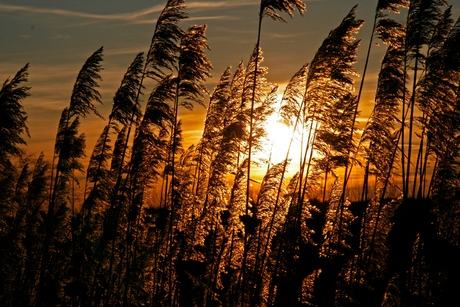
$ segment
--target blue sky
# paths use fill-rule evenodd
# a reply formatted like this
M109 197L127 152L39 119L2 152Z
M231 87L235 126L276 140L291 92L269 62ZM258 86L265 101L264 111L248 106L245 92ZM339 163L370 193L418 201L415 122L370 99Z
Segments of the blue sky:
M32 95L23 102L29 117L28 123L31 135L28 149L32 154L44 150L46 156L51 159L56 130L61 110L68 105L70 95L77 73L88 56L104 45L103 78L100 89L104 105L98 108L101 114L107 116L110 111L113 96L119 85L125 71L138 52L147 51L156 19L167 1L147 0L0 0L0 83L12 76L26 63L30 63L29 85ZM267 19L263 22L261 44L265 59L264 64L270 69L267 77L270 82L281 84L287 82L303 64L310 62L321 43L330 31L337 26L354 5L358 4L357 17L367 21L356 36L362 40L356 67L358 72L362 71L366 49L372 25L372 20L377 0L319 0L305 2L308 10L302 18L296 11L294 19L287 17L286 24ZM246 63L256 42L259 1L253 0L190 1L186 2L189 19L180 24L185 29L194 24L208 24L207 37L211 50L207 54L214 67L207 85L211 91L224 69L229 65L235 68L242 59ZM366 82L367 86L362 106L363 116L372 104L373 89L375 85L379 63L384 51L384 46L373 48ZM196 142L202 127L205 109L197 105L194 112L180 112L184 122L184 138L190 142ZM82 131L87 135L88 156L104 124L102 120L91 116L83 121ZM454 7L453 16L456 20L460 14L460 0L448 1ZM146 94L154 84L147 84Z

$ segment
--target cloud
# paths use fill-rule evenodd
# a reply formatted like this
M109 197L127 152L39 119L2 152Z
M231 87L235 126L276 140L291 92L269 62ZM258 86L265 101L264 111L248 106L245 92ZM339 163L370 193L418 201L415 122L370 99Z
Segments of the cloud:
M0 4L0 12L24 12L34 14L40 14L67 17L81 18L96 21L122 21L130 23L139 24L155 23L157 19L150 15L161 13L165 5L157 5L153 6L133 12L114 14L95 14L69 10L46 8L41 8ZM256 5L258 1L234 1L206 2L199 1L186 4L186 9L192 9L195 11L201 11L213 9L248 6L249 5ZM234 17L222 15L224 16L198 17L189 18L189 20L212 19L234 19Z
M209 20L235 20L240 18L233 16L228 16L224 15L222 16L207 16L195 17L191 17L187 18L187 21ZM149 19L142 19L134 21L133 22L133 23L140 24L153 24L157 22L157 20L153 18Z
M70 35L57 35L50 37L50 39L57 40L65 39L69 39L71 38Z
M43 8L37 8L31 7L0 4L0 11L7 12L25 12L35 14L41 14L80 18L100 20L109 20L120 21L135 22L139 19L148 15L161 12L164 6L162 5L158 5L134 12L117 14L96 14L73 11L67 10Z
M191 2L186 5L187 8L192 9L215 9L224 8L237 7L248 6L259 5L260 1L220 1L218 2L214 1L208 2L202 1L199 1L195 2Z
M282 39L298 37L298 36L302 36L304 34L302 33L296 33L288 34L284 34L270 33L272 34L268 34L270 35L274 38L278 38Z

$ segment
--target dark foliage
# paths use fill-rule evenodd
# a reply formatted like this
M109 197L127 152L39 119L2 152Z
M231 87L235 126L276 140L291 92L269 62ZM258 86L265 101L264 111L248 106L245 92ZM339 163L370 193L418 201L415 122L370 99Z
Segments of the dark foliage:
M276 164L265 156L268 118L274 114L279 88L267 81L259 39L245 68L241 61L232 76L231 67L226 68L210 97L201 142L185 148L179 106L192 110L195 103L203 105L207 94L205 83L212 66L207 57L206 24L183 31L177 23L186 17L183 0L169 0L159 17L147 56L140 52L128 68L113 99L113 108L89 158L82 197L76 193L79 174L84 172L85 138L80 131L81 120L91 112L101 117L93 105L102 99L97 89L100 79L102 48L89 56L78 75L69 104L62 112L57 131L53 163L47 163L42 153L36 160L24 154L27 116L21 102L28 96L27 65L1 87L0 100L0 306L404 306L448 306L457 296L460 272L460 115L459 111L460 54L460 23L452 21L451 10L442 0L378 1L371 41L377 38L389 45L379 71L373 111L361 132L356 125L361 88L355 96L354 69L359 42L354 36L364 21L356 20L356 6L326 38L310 64L305 64L292 78L283 92L278 116L292 128L291 144L300 138L302 146L299 171L287 181L289 158ZM260 21L265 17L285 21L277 12L306 11L303 1L261 1ZM352 201L350 178L364 175L364 185L358 184L360 201ZM408 7L406 24L397 23L387 15ZM145 77L152 77L155 83L142 108ZM258 166L268 169L260 181L249 170ZM352 166L363 168L352 174ZM407 86L412 77L412 89Z

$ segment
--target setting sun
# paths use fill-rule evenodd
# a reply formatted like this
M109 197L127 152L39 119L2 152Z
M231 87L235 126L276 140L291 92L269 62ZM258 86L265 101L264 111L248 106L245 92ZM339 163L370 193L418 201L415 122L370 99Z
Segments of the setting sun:
M272 116L267 122L266 128L269 141L269 146L265 149L270 156L271 153L271 159L272 163L279 163L285 159L293 136L293 129L278 119L277 120L277 116ZM300 148L300 146L294 139L291 146L291 154L295 146ZM289 155L292 156L292 154Z
M300 161L300 152L303 156L304 149L301 144L300 135L297 133L293 136L293 127L284 122L279 116L275 114L268 118L266 125L267 136L268 140L267 144L264 148L264 155L269 158L272 164L280 163L281 161L285 160L289 149L290 166L288 170L289 175L292 175L297 172ZM308 159L311 152L310 149L306 159Z
M460 20L458 7L447 4L458 0L319 0L276 0L246 1L214 0L68 1L0 0L0 22L3 26L0 60L0 223L0 306L62 307L67 306L264 307L285 306L449 306L457 300L460 271L460 124Z

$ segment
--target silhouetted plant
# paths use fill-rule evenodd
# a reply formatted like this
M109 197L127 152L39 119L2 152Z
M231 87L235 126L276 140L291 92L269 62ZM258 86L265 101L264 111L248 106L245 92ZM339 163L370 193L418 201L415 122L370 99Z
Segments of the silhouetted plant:
M202 136L197 146L197 150L198 154L197 158L196 179L196 194L205 192L205 185L209 180L211 163L219 149L219 144L221 140L224 127L224 119L222 116L226 112L230 97L231 85L231 67L229 66L222 74L220 79L209 100L209 105L208 107Z
M79 73L72 91L69 107L64 108L59 122L55 145L55 153L56 165L52 170L52 176L48 209L45 219L46 232L43 244L42 258L37 296L37 305L56 304L61 290L62 284L53 273L57 270L64 271L60 266L64 255L57 246L63 238L64 222L67 218L67 199L71 182L76 181L75 171L83 172L84 168L80 160L85 157L85 134L77 134L80 123L79 117L85 117L91 112L100 116L92 102L100 102L100 94L97 89L100 78L102 55L102 46L88 58Z
M249 195L251 163L253 130L253 121L254 107L256 102L257 88L259 86L258 81L258 73L260 46L261 29L263 18L268 17L276 21L286 22L286 20L279 15L276 11L286 12L293 19L293 10L297 9L302 16L307 7L302 0L261 0L259 14L257 40L252 57L254 57L254 75L249 82L252 82L251 101L248 144L248 169L246 193L246 207L248 207L249 201ZM251 59L249 63L253 63ZM251 69L247 69L247 71L251 71Z
M201 142L185 149L179 107L192 109L195 103L203 105L207 93L205 82L212 67L207 57L206 25L181 30L177 23L187 17L183 0L168 0L158 19L147 56L139 52L126 72L113 99L113 108L89 158L82 204L76 202L75 187L85 153L85 137L80 132L80 119L92 112L99 116L93 103L102 101L97 88L100 78L102 47L89 57L77 77L69 106L63 110L58 126L53 163L46 162L42 153L35 161L24 153L27 117L21 102L29 95L29 88L20 84L27 81L27 65L1 87L0 98L0 160L0 298L4 306L302 306L379 306L448 305L457 295L459 244L459 139L460 21L454 22L446 2L439 0L378 0L368 50L376 37L388 45L378 77L374 107L356 146L358 105L363 87L369 51L358 95L354 89L355 63L359 41L354 36L364 21L356 19L356 6L323 42L310 64L305 64L291 79L282 96L278 116L293 129L291 140L301 139L300 168L287 185L285 178L291 150L287 149L286 160L274 165L263 156L255 160L255 154L267 148L265 124L278 104L278 87L268 82L260 45L260 26L264 17L285 21L277 11L292 15L296 8L302 15L306 6L300 1L260 1L258 42L245 68L241 61L231 77L231 67L226 67L209 99ZM352 202L347 198L352 165L359 166L365 162L362 202ZM251 167L269 164L261 183L251 178ZM142 113L141 108L145 78L152 78L154 84ZM401 8L408 8L406 25L391 20L387 13L399 13ZM375 175L375 192L367 202L369 175ZM388 197L389 187L403 190L401 197ZM419 139L417 158L411 152ZM413 78L410 92L405 86Z
M405 30L404 33L404 47L405 75L410 64L414 69L413 82L412 89L412 93L408 93L410 97L407 108L404 102L402 106L402 123L405 128L406 116L409 115L409 135L407 156L405 150L405 129L401 132L401 153L401 167L403 186L403 194L406 199L409 195L410 168L412 148L412 140L417 83L419 78L418 70L423 70L425 57L422 53L422 47L428 44L433 31L441 16L441 12L440 8L444 2L435 0L436 1L410 1L409 4ZM405 92L402 101L406 102L406 94Z
M27 81L29 64L27 64L21 68L11 80L7 79L3 84L0 90L0 167L5 168L10 163L9 156L18 156L20 153L19 145L26 144L26 143L22 136L23 134L30 135L26 123L27 117L21 102L24 99L30 95L29 91L31 87L20 86L20 84Z
M398 122L397 116L400 110L401 98L406 88L402 82L406 79L404 78L403 59L403 52L401 48L397 46L389 46L384 57L379 75L374 108L361 137L360 143L370 142L366 152L367 162L365 175L374 174L379 186L387 184L388 178L388 174L391 174L392 165L394 162L399 135L396 130L396 125ZM364 184L362 200L366 200L368 182L366 177ZM382 194L381 198L385 197Z
M206 24L201 26L192 26L185 32L181 38L177 66L177 75L175 78L175 91L173 111L173 130L171 135L174 136L178 118L178 112L179 106L183 106L189 109L193 109L193 103L198 103L203 105L202 98L207 91L203 83L209 75L209 71L213 68L211 64L207 58L205 52L209 48L205 34L207 28ZM176 145L174 137L172 141L171 174L171 185L173 190L175 183L175 149ZM174 191L171 191L171 206L174 207Z

